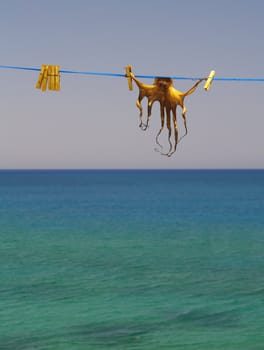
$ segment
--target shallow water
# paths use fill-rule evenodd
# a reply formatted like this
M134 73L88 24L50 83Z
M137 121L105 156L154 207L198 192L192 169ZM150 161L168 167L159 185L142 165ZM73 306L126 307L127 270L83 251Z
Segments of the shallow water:
M252 350L264 348L264 249L264 171L133 171L0 171L0 350L110 349L218 349L229 349Z

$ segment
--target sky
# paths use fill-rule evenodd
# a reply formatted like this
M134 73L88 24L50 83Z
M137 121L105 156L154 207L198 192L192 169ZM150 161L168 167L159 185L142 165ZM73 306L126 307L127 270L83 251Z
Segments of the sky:
M0 69L0 119L0 169L99 169L132 168L142 169L264 168L264 119L263 112L264 82L248 82L214 81L209 91L205 91L201 84L193 95L186 97L188 134L179 145L174 156L168 158L155 152L155 137L160 127L159 104L154 105L149 129L143 132L139 127L139 113L135 104L138 94L137 86L129 92L126 78L97 76L61 74L61 92L47 91L43 93L35 88L39 72ZM170 0L110 0L45 0L0 0L0 65L7 65L40 68L42 64L60 65L61 69L69 70L119 73L123 74L125 66L131 64L135 75L205 77L214 68L217 77L264 77L263 67L264 47L264 25L263 21L264 5L263 0L190 0L186 1ZM174 86L182 92L192 87L193 81L174 80ZM180 134L184 132L179 108L178 119ZM167 132L164 128L162 141L166 145ZM140 79L145 83L152 84L152 79ZM146 107L144 103L144 117L146 117Z

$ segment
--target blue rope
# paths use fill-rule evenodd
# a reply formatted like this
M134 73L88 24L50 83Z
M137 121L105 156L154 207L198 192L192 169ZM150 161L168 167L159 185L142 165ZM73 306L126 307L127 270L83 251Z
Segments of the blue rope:
M38 68L29 68L17 66L12 66L0 65L0 68L3 69L11 69L24 70L35 71L39 71L42 69Z
M60 70L60 73L68 74L89 75L99 76L120 77L126 77L126 75L124 74L117 73L95 72L84 71L66 70ZM215 76L214 81L234 81L255 82L264 82L264 78L234 78L226 77L220 78L216 77ZM14 66L4 65L0 65L0 69L14 69L18 70L35 71L41 71L41 69L40 68L28 67ZM174 76L163 76L161 77L167 78L171 78L175 80L191 80L195 81L201 79L201 77L194 77ZM137 78L153 79L157 77L157 75L136 75Z
M121 77L125 77L125 74L111 73L101 72L97 72L81 71L65 70L60 70L60 73L72 74L87 75L105 76L110 76Z

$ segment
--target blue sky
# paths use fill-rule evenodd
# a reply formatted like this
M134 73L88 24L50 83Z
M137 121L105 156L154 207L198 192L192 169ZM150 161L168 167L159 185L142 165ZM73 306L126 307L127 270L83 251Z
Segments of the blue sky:
M139 129L138 111L135 105L138 92L136 86L132 92L128 90L126 78L69 75L61 74L61 92L48 91L44 93L34 88L39 74L34 72L0 69L1 117L0 140L0 168L173 168L264 168L264 131L263 103L264 83L230 82L214 81L208 93L200 86L196 93L186 98L189 134L179 145L176 153L171 159L155 153L155 137L160 125L158 106L154 106L150 127L145 133ZM217 77L264 77L263 66L264 2L260 0L245 1L241 0L191 0L187 1L163 0L148 1L144 0L125 1L117 0L76 1L1 0L0 5L0 32L1 40L0 65L10 65L40 68L43 63L60 65L62 69L122 73L126 64L131 64L135 74L177 76L205 76L214 68ZM174 81L175 88L185 91L194 83L190 81ZM179 129L183 132L179 110ZM142 80L150 84L151 80Z

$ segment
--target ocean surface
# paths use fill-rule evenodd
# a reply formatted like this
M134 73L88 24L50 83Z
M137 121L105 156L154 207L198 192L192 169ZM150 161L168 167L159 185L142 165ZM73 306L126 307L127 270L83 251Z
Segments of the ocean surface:
M0 171L0 350L101 350L105 349L130 350L201 350L264 350L264 170L197 170L95 171Z

